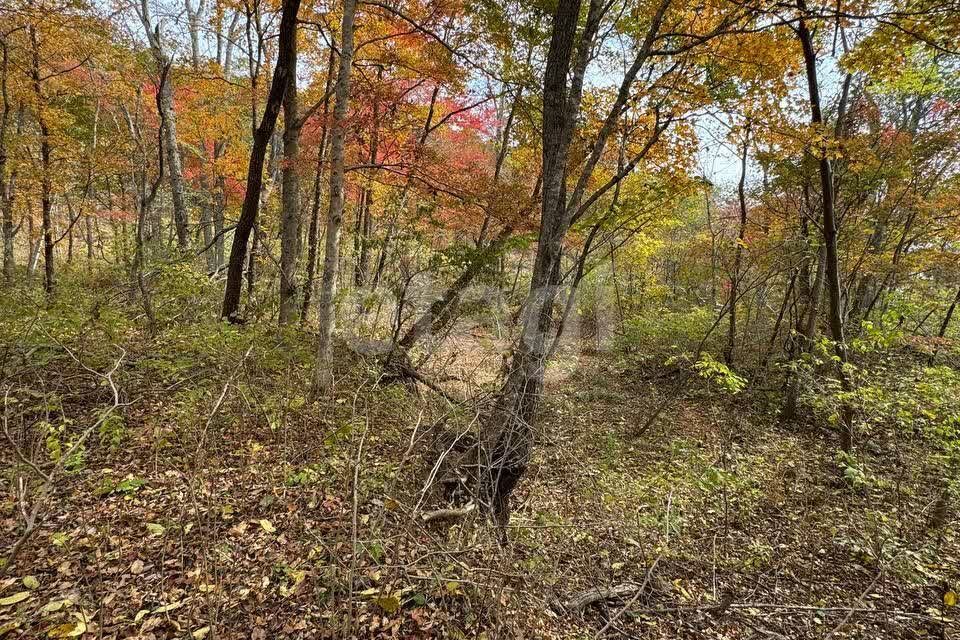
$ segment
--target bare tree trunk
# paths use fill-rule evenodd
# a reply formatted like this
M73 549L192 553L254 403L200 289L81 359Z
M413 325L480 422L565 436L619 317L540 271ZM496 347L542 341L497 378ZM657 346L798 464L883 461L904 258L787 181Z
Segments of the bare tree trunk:
M938 333L938 338L944 338L948 329L957 305L960 304L960 289L958 289L957 293L948 309L946 314L940 326Z
M950 305L939 328L938 337L941 339L945 338L948 329L956 308L959 303L960 305L960 288L958 288L956 295ZM940 348L940 343L937 343L933 352L930 357L929 362L931 366L934 364Z
M174 223L179 250L185 250L189 243L189 223L185 200L181 158L177 142L176 118L172 80L169 76L171 61L164 49L161 41L159 25L154 26L150 14L148 0L140 0L139 16L145 30L158 73L168 75L166 82L161 82L159 89L159 102L164 122L163 130L167 169L172 199Z
M526 301L522 332L512 354L510 368L497 401L483 449L481 489L499 526L505 527L510 516L509 498L526 469L533 438L532 430L543 382L554 301L557 294L556 276L565 232L566 204L566 161L581 97L576 88L576 71L570 88L568 83L581 4L580 0L560 0L555 11L543 85L543 116L542 137L543 193L539 239L530 288ZM590 47L591 42L587 41L580 46ZM591 1L591 15L596 3Z
M852 393L853 384L847 371L848 355L844 334L837 236L837 226L835 213L833 172L830 158L824 152L819 159L819 165L823 210L823 232L825 247L825 278L829 301L829 324L837 358L837 372L843 393ZM797 6L801 13L797 26L797 34L803 50L808 85L811 114L811 122L815 128L821 128L823 124L816 65L816 58L811 34L805 21L806 7L805 0L797 0ZM842 451L851 452L853 447L853 405L847 400L843 400L840 409L840 443ZM845 94L849 87L849 79L845 85Z
M378 160L380 117L379 83L382 81L383 67L379 65L377 77L378 87L374 95L372 127L369 158L370 167L367 172L367 182L357 228L358 244L358 254L356 258L354 284L359 288L364 286L368 280L370 244L372 229L372 207L374 200L373 182L376 171L375 166Z
M356 0L345 0L342 19L340 57L336 84L331 147L331 171L329 205L326 229L324 262L319 305L319 341L313 395L327 392L332 385L332 338L335 322L335 305L339 260L339 248L344 206L344 155L347 124L346 120L349 96L349 89L353 58L353 43Z
M229 260L227 280L221 316L232 322L239 321L238 314L247 244L259 212L265 155L279 114L287 84L287 75L291 70L290 61L300 0L283 0L276 67L263 117L255 133L248 167L247 187L241 212L235 231Z
M28 282L32 280L39 260L39 256L42 246L42 239L34 239L35 231L31 206L31 211L28 217L28 247L27 280Z
M294 26L293 44L289 62L292 71L287 76L287 82L283 100L284 118L282 184L282 201L281 224L279 325L285 325L294 321L297 311L297 294L296 269L300 248L300 231L301 227L298 160L301 126L298 121L298 103L296 73L297 59L296 26Z

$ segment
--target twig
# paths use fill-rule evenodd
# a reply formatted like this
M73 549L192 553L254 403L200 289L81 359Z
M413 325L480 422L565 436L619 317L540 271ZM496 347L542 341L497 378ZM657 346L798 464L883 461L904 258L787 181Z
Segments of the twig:
M647 572L643 582L629 601L612 617L606 623L594 636L595 640L601 637L623 614L628 609L633 605L643 592L648 584L656 567L659 564L660 556L654 560Z
M37 491L33 506L28 513L26 508L27 484L22 475L18 480L18 498L24 523L23 533L13 546L0 573L7 572L14 566L17 556L36 528L41 508L55 481L67 462L89 437L98 428L121 406L120 394L113 377L126 356L126 351L121 348L121 354L108 373L102 374L84 364L69 348L50 336L56 342L84 369L105 381L110 387L113 397L113 404L102 412L97 420L84 430L76 440L58 459L49 473L42 472L34 463L29 465L32 470L38 472L43 481ZM11 438L14 449L21 460L26 458ZM6 405L4 411L4 428L6 435L10 438L6 424Z
M354 467L353 485L352 490L353 495L352 514L352 545L351 564L349 582L349 600L345 631L345 635L349 637L353 624L353 610L354 582L357 565L358 523L358 490L361 459L365 440L369 427L369 420L365 420L365 427L358 446L357 455Z
M860 603L869 593L883 574L882 568L875 576L871 582L866 588L858 597L855 602L855 606L860 604ZM829 633L824 636L824 640L828 640L833 637L835 633L849 621L855 611L851 608L841 621Z

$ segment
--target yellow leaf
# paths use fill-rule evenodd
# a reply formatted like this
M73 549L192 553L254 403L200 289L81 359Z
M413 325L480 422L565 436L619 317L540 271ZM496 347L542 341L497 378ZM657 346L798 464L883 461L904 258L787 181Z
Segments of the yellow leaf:
M261 519L259 522L260 526L268 533L275 533L276 529L270 521L266 519Z
M401 604L399 598L394 595L381 597L376 599L375 603L388 614L395 614L400 608Z
M29 575L31 576L26 576L22 579L23 585L27 588L31 590L36 590L39 586L39 582L35 576Z
M209 634L210 630L210 626L206 626L196 630L192 632L191 636L197 640L201 640Z
M20 627L20 621L15 620L10 622L0 625L0 637L2 637L6 634Z
M31 597L30 591L23 591L14 594L5 598L0 599L0 607L4 607L13 605L23 601Z
M944 594L943 599L945 606L949 607L953 607L957 605L958 600L958 596L956 592L952 590L949 590Z
M49 602L40 609L40 613L52 613L58 611L64 607L64 605L69 604L70 601L66 599L62 600L54 600Z
M57 626L48 631L48 637L53 638L65 638L78 637L84 634L87 630L87 626L82 617L75 621Z
M187 601L180 601L159 607L152 612L154 614L166 613L173 610L177 609L183 606Z

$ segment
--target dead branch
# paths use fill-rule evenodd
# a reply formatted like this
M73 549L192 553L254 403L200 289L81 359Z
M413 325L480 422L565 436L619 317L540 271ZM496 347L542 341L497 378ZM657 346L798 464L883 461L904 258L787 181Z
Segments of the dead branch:
M425 523L441 520L449 520L462 518L473 512L476 508L476 504L472 502L461 508L452 508L440 509L421 514L421 520Z

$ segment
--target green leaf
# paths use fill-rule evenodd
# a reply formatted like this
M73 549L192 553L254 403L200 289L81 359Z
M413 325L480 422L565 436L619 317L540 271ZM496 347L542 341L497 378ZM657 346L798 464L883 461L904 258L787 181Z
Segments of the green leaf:
M146 527L151 536L158 537L164 535L165 527L157 523L147 523Z
M32 590L36 590L39 586L39 582L36 577L31 575L29 576L25 576L22 580L23 585L28 589Z

